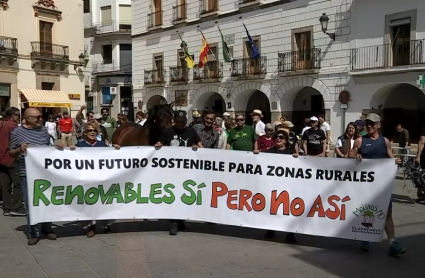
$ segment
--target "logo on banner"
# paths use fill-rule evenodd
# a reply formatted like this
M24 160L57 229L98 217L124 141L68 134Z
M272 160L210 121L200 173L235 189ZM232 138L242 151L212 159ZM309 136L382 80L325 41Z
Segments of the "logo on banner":
M361 226L352 226L352 232L358 233L377 234L381 234L382 230L374 228L374 224L379 220L384 221L386 215L382 209L379 209L379 207L374 205L363 205L357 209L352 213L359 219L361 219Z

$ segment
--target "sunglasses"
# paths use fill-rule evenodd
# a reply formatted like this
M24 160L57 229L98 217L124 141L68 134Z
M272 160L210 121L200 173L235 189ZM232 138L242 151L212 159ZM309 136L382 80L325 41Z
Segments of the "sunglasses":
M93 132L97 132L97 130L95 129L88 129L84 131L87 133Z
M365 120L365 126L374 126L379 123L377 122L375 122L367 120L366 122Z
M277 135L279 136L275 136L275 139L279 139L282 140L286 139L286 137L282 135Z
M236 119L237 123L238 122L246 121L244 119Z

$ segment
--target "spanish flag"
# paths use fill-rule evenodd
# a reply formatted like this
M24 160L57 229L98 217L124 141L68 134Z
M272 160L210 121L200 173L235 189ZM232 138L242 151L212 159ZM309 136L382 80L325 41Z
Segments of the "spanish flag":
M201 68L207 63L208 59L208 53L210 50L210 48L207 41L202 32L201 31L202 37L202 45L201 47L199 61L198 68Z

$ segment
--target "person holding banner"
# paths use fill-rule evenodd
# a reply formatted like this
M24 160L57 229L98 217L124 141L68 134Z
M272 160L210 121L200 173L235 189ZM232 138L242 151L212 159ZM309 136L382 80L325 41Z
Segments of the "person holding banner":
M351 155L356 157L360 162L363 158L368 159L379 159L388 158L395 159L391 149L391 145L389 140L378 133L381 126L381 120L380 116L374 113L369 113L366 118L365 123L366 130L368 134L356 139ZM395 239L395 233L394 224L392 216L392 200L390 200L385 226L385 230L390 241L389 254L391 256L395 256L406 253L406 249L400 246ZM361 249L366 252L369 251L369 242L362 241L361 244ZM395 160L396 164L401 162L400 158L396 158Z
M295 159L299 156L297 151L294 146L290 144L289 139L289 135L288 130L280 128L272 135L272 139L275 145L266 150L265 153L272 153L277 154L292 155ZM297 244L294 233L287 233L286 237L286 241L291 244ZM268 230L265 235L265 238L274 238L275 232L271 230Z
M191 127L187 127L187 119L186 112L182 110L179 110L174 112L174 126L171 127L162 132L159 142L154 145L158 149L163 146L180 147L192 147L195 151L198 147L203 148L202 144L201 139L196 131ZM179 231L187 231L187 228L183 220L171 220L171 227L169 233L171 235L177 235Z
M39 110L32 108L28 108L24 114L25 123L13 130L10 137L10 155L13 157L17 157L17 161L19 165L19 174L21 178L21 183L27 216L28 236L28 245L37 245L40 236L39 232L38 225L30 225L28 209L29 204L28 201L28 187L24 154L28 146L46 146L50 145L50 136L46 128L42 122L43 118ZM46 235L49 240L56 240L57 238L56 234L52 231L52 223L41 223L41 232Z

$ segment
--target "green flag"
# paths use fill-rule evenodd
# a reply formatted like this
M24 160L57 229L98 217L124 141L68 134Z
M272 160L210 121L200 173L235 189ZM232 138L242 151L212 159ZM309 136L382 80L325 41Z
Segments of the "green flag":
M181 39L181 43L180 47L183 48L185 56L184 59L185 59L187 68L190 69L194 67L194 59L193 55L190 55L188 49L187 45L182 39L179 34L179 38Z
M219 27L220 26L217 26L221 35L222 41L223 54L223 58L226 63L228 63L232 62L233 58L231 56L229 48Z

